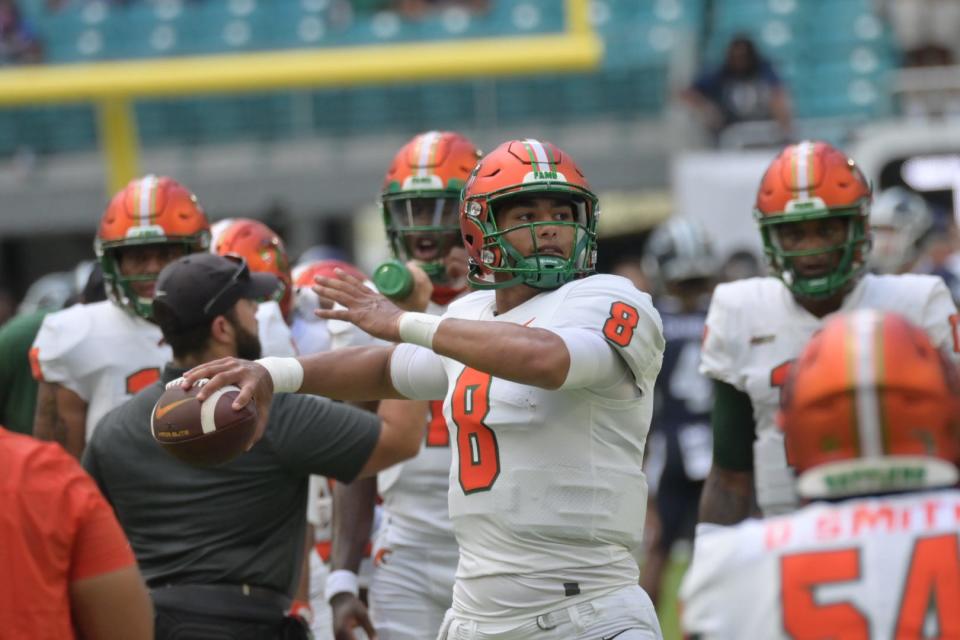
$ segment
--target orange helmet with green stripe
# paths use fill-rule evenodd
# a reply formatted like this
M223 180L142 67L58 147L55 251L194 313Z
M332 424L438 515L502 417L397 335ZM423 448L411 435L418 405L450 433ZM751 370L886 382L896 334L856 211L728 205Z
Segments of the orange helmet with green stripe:
M532 139L506 141L482 159L475 169L465 187L460 209L461 232L469 255L471 285L480 288L499 288L521 283L539 289L554 289L576 278L594 272L596 258L596 229L598 214L598 200L581 171L569 155L551 143ZM498 229L495 212L512 198L522 196L555 198L570 202L575 218L569 222L532 222L505 229ZM528 228L536 248L536 228L544 225L573 227L575 231L572 250L569 258L544 254L522 256L504 237L505 232ZM496 279L496 273L511 275L508 279Z
M754 215L759 224L769 268L799 297L812 298L828 297L851 286L864 273L870 245L868 217L871 194L870 186L852 159L825 142L805 141L785 148L769 165L758 190ZM846 222L847 230L844 241L832 246L801 250L785 250L779 235L782 224L839 217ZM814 277L804 277L795 270L794 261L797 257L835 252L839 258L837 266L828 273Z
M132 181L113 197L101 219L94 245L96 255L102 266L106 290L111 300L139 316L150 319L152 315L152 299L138 294L132 285L136 282L155 281L158 274L122 275L117 254L127 248L146 245L173 244L183 245L187 253L203 251L208 248L210 240L210 225L195 195L172 178L148 175Z
M401 261L418 260L437 288L446 284L446 272L443 261L452 247L460 244L458 209L461 190L481 155L475 145L463 135L453 132L430 131L416 135L397 152L385 176L381 192L381 204L384 223L394 257Z
M783 393L778 421L785 434L787 461L799 472L798 487L800 494L808 498L831 497L882 493L957 484L960 459L960 386L955 365L936 349L925 331L895 313L863 310L832 317L808 344L794 364Z

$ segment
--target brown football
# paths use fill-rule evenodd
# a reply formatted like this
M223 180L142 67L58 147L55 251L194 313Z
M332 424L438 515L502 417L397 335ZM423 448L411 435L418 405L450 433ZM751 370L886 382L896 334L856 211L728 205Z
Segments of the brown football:
M151 418L151 428L153 437L166 451L183 461L196 466L214 466L228 462L243 453L254 434L257 422L257 412L253 400L240 410L233 410L232 404L240 389L234 386L227 386L218 390L201 404L195 397L205 380L185 390L176 384L165 390L154 407Z

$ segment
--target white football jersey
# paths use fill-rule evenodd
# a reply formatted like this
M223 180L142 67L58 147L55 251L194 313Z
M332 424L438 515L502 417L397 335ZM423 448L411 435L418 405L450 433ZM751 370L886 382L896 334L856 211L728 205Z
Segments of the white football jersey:
M86 436L88 440L101 417L143 388L159 380L161 368L172 359L171 349L165 344L159 327L123 309L111 301L103 301L92 304L78 305L47 315L34 341L31 357L43 381L60 384L75 393L88 404L86 418Z
M263 356L288 357L297 355L297 351L292 337L291 330L284 319L279 304L275 301L267 301L259 304L255 315L258 322L258 333Z
M684 632L706 640L757 638L959 638L960 630L960 490L947 490L885 497L850 500L839 503L814 503L792 514L760 520L748 520L734 527L699 525L692 563L680 588Z
M501 315L495 315L495 291L477 291L452 303L445 317L510 322L532 327L586 329L605 336L632 373L636 386L622 399L613 399L588 389L548 390L490 377L447 357L441 358L449 384L444 405L453 451L448 502L461 552L454 595L454 610L461 616L494 625L526 618L560 607L565 607L638 582L638 568L634 555L641 543L648 492L641 462L652 413L654 383L661 364L664 345L661 321L648 296L620 276L594 275L541 294Z
M820 329L827 318L816 318L797 303L788 289L778 278L748 279L720 285L715 289L707 319L707 330L702 353L701 372L747 393L752 403L756 433L754 448L754 478L758 503L765 516L793 511L798 504L794 476L786 461L782 432L775 425L781 387L786 379L788 369L814 333ZM846 297L838 313L865 308L896 312L927 331L936 346L957 356L957 310L945 285L939 277L913 274L897 275L866 274Z
M378 543L383 546L405 545L419 547L435 544L455 544L453 528L448 511L447 497L451 459L449 435L441 401L429 402L428 423L425 437L419 452L415 457L386 469L378 474L378 491L383 501L385 529L379 534ZM366 333L351 323L331 320L330 326L333 348L386 344ZM447 307L430 302L425 312L434 315L443 315Z
M319 318L305 318L299 314L295 314L290 329L293 341L298 353L305 355L324 352L331 349L331 338L327 321Z

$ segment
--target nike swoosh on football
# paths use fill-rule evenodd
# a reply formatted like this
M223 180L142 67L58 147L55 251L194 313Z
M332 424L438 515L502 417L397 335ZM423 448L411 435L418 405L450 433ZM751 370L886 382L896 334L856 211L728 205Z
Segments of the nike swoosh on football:
M161 418L169 412L178 406L195 399L194 397L187 397L169 404L162 407L158 407L155 414L156 418Z

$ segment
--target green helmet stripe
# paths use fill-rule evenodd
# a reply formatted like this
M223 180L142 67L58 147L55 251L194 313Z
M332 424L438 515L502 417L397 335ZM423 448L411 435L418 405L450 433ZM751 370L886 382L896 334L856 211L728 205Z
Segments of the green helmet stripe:
M556 171L555 163L552 157L542 143L535 139L527 139L522 142L527 150L536 171L547 173Z

